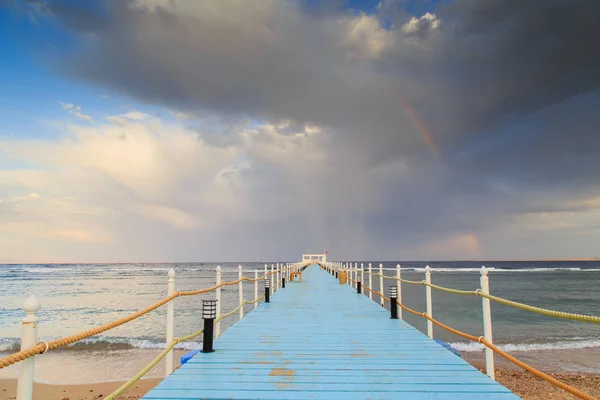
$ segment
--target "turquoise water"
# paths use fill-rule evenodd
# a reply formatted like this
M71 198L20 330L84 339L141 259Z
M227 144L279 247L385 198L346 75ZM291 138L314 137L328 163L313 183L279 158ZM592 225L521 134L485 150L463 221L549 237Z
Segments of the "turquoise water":
M71 265L0 265L0 354L5 355L18 348L23 303L29 295L36 294L42 302L38 332L40 337L47 340L68 335L114 320L155 302L166 295L168 269L176 269L176 289L191 290L214 285L216 263L179 263L175 264L93 264ZM600 372L600 326L556 319L513 309L499 304L492 304L494 341L524 359L554 369L573 371ZM600 262L488 262L491 291L495 295L542 307L585 314L600 315ZM93 356L103 358L107 363L117 360L123 364L132 357L140 360L150 358L164 345L166 309L162 308L142 318L62 351L46 355L46 360L38 362L40 380L55 381L58 376L50 369L44 372L44 364L49 368L57 357L80 373L76 381L121 379L134 373L138 363L134 362L124 368L124 376L112 376L109 368L92 367L88 374L82 366ZM481 299L444 293L433 290L433 316L447 324L475 335L482 335ZM437 262L428 264L433 268L432 282L443 286L472 290L478 288L480 263L462 262ZM201 298L213 298L214 294L176 299L175 336L183 336L201 328ZM403 303L416 310L425 311L425 289L418 285L403 285ZM436 338L450 342L466 356L479 357L480 345L470 343L434 327ZM403 279L424 280L424 263L403 262ZM224 288L222 295L222 311L232 310L238 303L238 285ZM223 263L223 280L237 279L237 263ZM422 331L426 331L425 320L405 313L405 319ZM247 282L244 286L244 299L252 299L255 285ZM264 263L243 263L246 272L264 268ZM0 370L0 378L14 376L16 367ZM223 322L223 330L238 320L237 313ZM198 342L181 344L181 351L198 347ZM393 268L397 264L386 262L383 268ZM377 290L379 278L372 282ZM247 313L253 306L246 306Z

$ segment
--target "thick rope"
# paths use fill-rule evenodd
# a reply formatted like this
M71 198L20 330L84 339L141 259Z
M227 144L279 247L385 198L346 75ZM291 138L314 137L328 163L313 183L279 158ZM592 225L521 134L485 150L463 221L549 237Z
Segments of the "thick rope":
M48 342L41 342L27 349L12 354L0 359L0 369L4 368L29 358L38 354L42 354L50 350L72 344L107 331L134 320L166 304L179 296L192 296L211 292L220 288L220 287L234 285L244 281L252 282L263 279L269 275L294 268L294 266L277 270L269 271L260 278L253 278L243 277L234 281L226 281L212 287L191 291L178 291L154 304L124 317L103 325L69 336Z
M567 312L557 311L529 305L521 303L484 293L479 289L471 291L472 290L461 290L449 288L428 283L424 281L409 281L392 276L388 276L376 273L372 273L371 275L399 281L411 284L418 284L430 287L437 290L460 295L466 295L481 296L498 303L543 315L559 318L597 324L600 324L600 316L587 315Z
M379 292L380 291L375 291L367 286L364 286L365 289L369 291L375 295L378 295L389 301L389 299L384 296L383 293Z
M425 313L421 313L411 309L399 302L396 303L405 310L415 315L423 317L440 327L452 333L469 340L481 343L509 361L555 386L560 388L582 399L589 400L595 400L596 398L588 394L566 384L552 377L517 359L485 340L485 338L471 335L448 326L434 319Z
M544 373L517 359L500 349L491 343L487 342L484 338L480 338L480 342L496 353L513 363L533 374L553 385L562 389L582 399L589 400L594 400L597 398L564 383L547 374Z
M107 400L113 400L122 394L145 375L153 368L179 343L188 341L200 335L204 332L204 328L198 331L184 337L175 339L153 360L137 374L105 398ZM263 299L265 295L264 294L252 301L244 301L235 309L225 314L221 314L221 316L215 320L215 323L219 322L223 319L233 314L246 304L253 304Z
M138 318L158 308L174 299L179 294L175 293L150 306L140 310L127 316L103 325L76 334L52 341L48 342L46 346L43 342L32 347L18 352L0 359L0 369L4 368L43 352L47 349L51 350L74 343L114 328Z
M590 323L600 324L600 317L596 316L587 315L551 310L533 306L509 300L481 292L480 290L477 290L477 295L502 304L532 312L548 316Z

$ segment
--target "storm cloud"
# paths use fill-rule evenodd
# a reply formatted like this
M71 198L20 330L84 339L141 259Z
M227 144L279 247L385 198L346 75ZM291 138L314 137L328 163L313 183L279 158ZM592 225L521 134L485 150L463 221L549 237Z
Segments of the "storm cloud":
M99 2L61 1L31 2L40 18L52 18L74 37L75 45L53 51L51 55L61 74L125 94L141 102L179 110L193 116L191 125L210 115L227 122L231 128L217 133L198 129L201 138L217 148L241 148L253 165L239 172L252 217L238 213L236 240L243 242L241 232L269 232L276 220L297 232L279 243L287 252L297 240L305 249L326 246L350 257L381 256L395 258L460 257L508 257L505 249L516 256L540 256L554 246L556 255L587 251L582 247L560 247L558 236L541 237L539 232L567 213L580 213L582 201L600 196L599 179L595 171L600 155L600 51L600 2L593 0L550 0L539 2L503 0L457 0L437 6L435 13L413 16L403 11L403 2L383 1L370 15L339 7L315 8L296 1L111 0ZM278 127L275 133L260 127L250 142L234 128L244 119ZM476 233L485 244L483 250L461 245L462 235ZM436 253L434 244L446 239L459 249ZM269 234L261 233L255 239L268 242Z

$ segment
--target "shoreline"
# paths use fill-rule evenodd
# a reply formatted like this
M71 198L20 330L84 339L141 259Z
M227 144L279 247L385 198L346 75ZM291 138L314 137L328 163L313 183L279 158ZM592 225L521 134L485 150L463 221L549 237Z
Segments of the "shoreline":
M526 400L565 400L576 399L576 397L564 391L521 369L500 367L496 369L496 380L522 398ZM120 386L124 382L110 382L106 383L79 384L73 385L58 385L39 383L34 384L34 400L97 400L102 399ZM600 374L578 373L551 373L551 376L590 395L600 398ZM150 390L163 380L159 378L150 378L142 379L120 396L117 400L138 400ZM0 400L14 400L16 395L17 379L2 379L0 383ZM481 371L486 371L484 366L480 361L474 362L466 360Z
M124 382L114 382L68 385L57 385L41 383L34 383L33 395L33 400L94 400L103 399L123 384ZM120 400L137 400L158 384L163 379L153 378L140 380L122 395L117 398ZM2 379L0 382L0 400L12 400L16 399L17 379Z

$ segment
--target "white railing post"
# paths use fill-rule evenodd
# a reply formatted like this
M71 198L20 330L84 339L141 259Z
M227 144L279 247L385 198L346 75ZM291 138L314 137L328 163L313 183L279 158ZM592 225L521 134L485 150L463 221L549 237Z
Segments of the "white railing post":
M276 263L276 280L275 285L277 289L279 289L280 275L280 264L278 263Z
M397 299L398 303L402 304L402 297L401 292L402 294L401 287L401 280L400 282L401 276L401 268L400 264L397 264L396 270L397 282ZM401 321L403 319L402 315L402 311L403 311L402 307L398 306L398 316Z
M277 288L275 287L274 264L272 264L271 267L271 272L270 281L272 291L271 295L272 294L276 291Z
M41 303L35 295L31 295L24 304L24 310L26 315L22 321L22 327L21 350L24 350L34 346L37 341L37 326L38 318L36 314L41 309ZM17 390L17 400L31 400L33 395L34 368L35 356L21 361L21 367L18 379Z
M432 306L431 287L426 284L426 299L427 315L433 319L432 310ZM431 268L427 265L425 269L426 283L431 285ZM433 339L433 323L429 320L427 320L427 333L429 337Z
M242 265L238 265L238 279L240 279L239 286L239 303L237 304L242 304L244 300L243 295L243 281L241 280L243 277L243 269ZM240 308L239 313L239 317L240 321L243 317L244 313L244 308L243 304Z
M166 340L166 346L168 346L173 342L174 338L174 300L171 300L167 305L167 317ZM175 272L173 268L168 271L168 286L167 295L170 296L175 293ZM166 358L165 376L169 376L173 371L173 350L170 350L167 355Z
M372 300L372 266L370 262L369 264L369 271L368 269L369 275L369 299Z
M258 298L258 271L259 270L255 269L254 274L254 280L255 278L254 285L254 307L255 309L259 306L258 305L259 302L255 300Z
M482 296L483 319L484 329L484 337L487 342L493 343L492 336L492 325L490 300ZM485 348L486 360L486 373L490 378L495 380L494 353L491 349L486 346ZM481 287L481 292L485 294L489 294L489 284L488 271L486 267L482 265L480 283Z
M383 296L384 296L385 291L384 287L383 270L383 265L381 264L379 265L380 285L380 290L379 290L381 294L380 297L380 304L383 308L384 307L385 301Z
M220 316L221 312L221 289L220 287L216 289L216 314L217 320ZM217 265L216 272L216 285L220 285L222 281L221 267ZM221 333L220 328L220 322L216 322L215 326L214 337L217 338L219 337Z
M266 274L268 274L268 266L266 263L264 266L264 275L265 275L264 279L268 279L270 277Z

